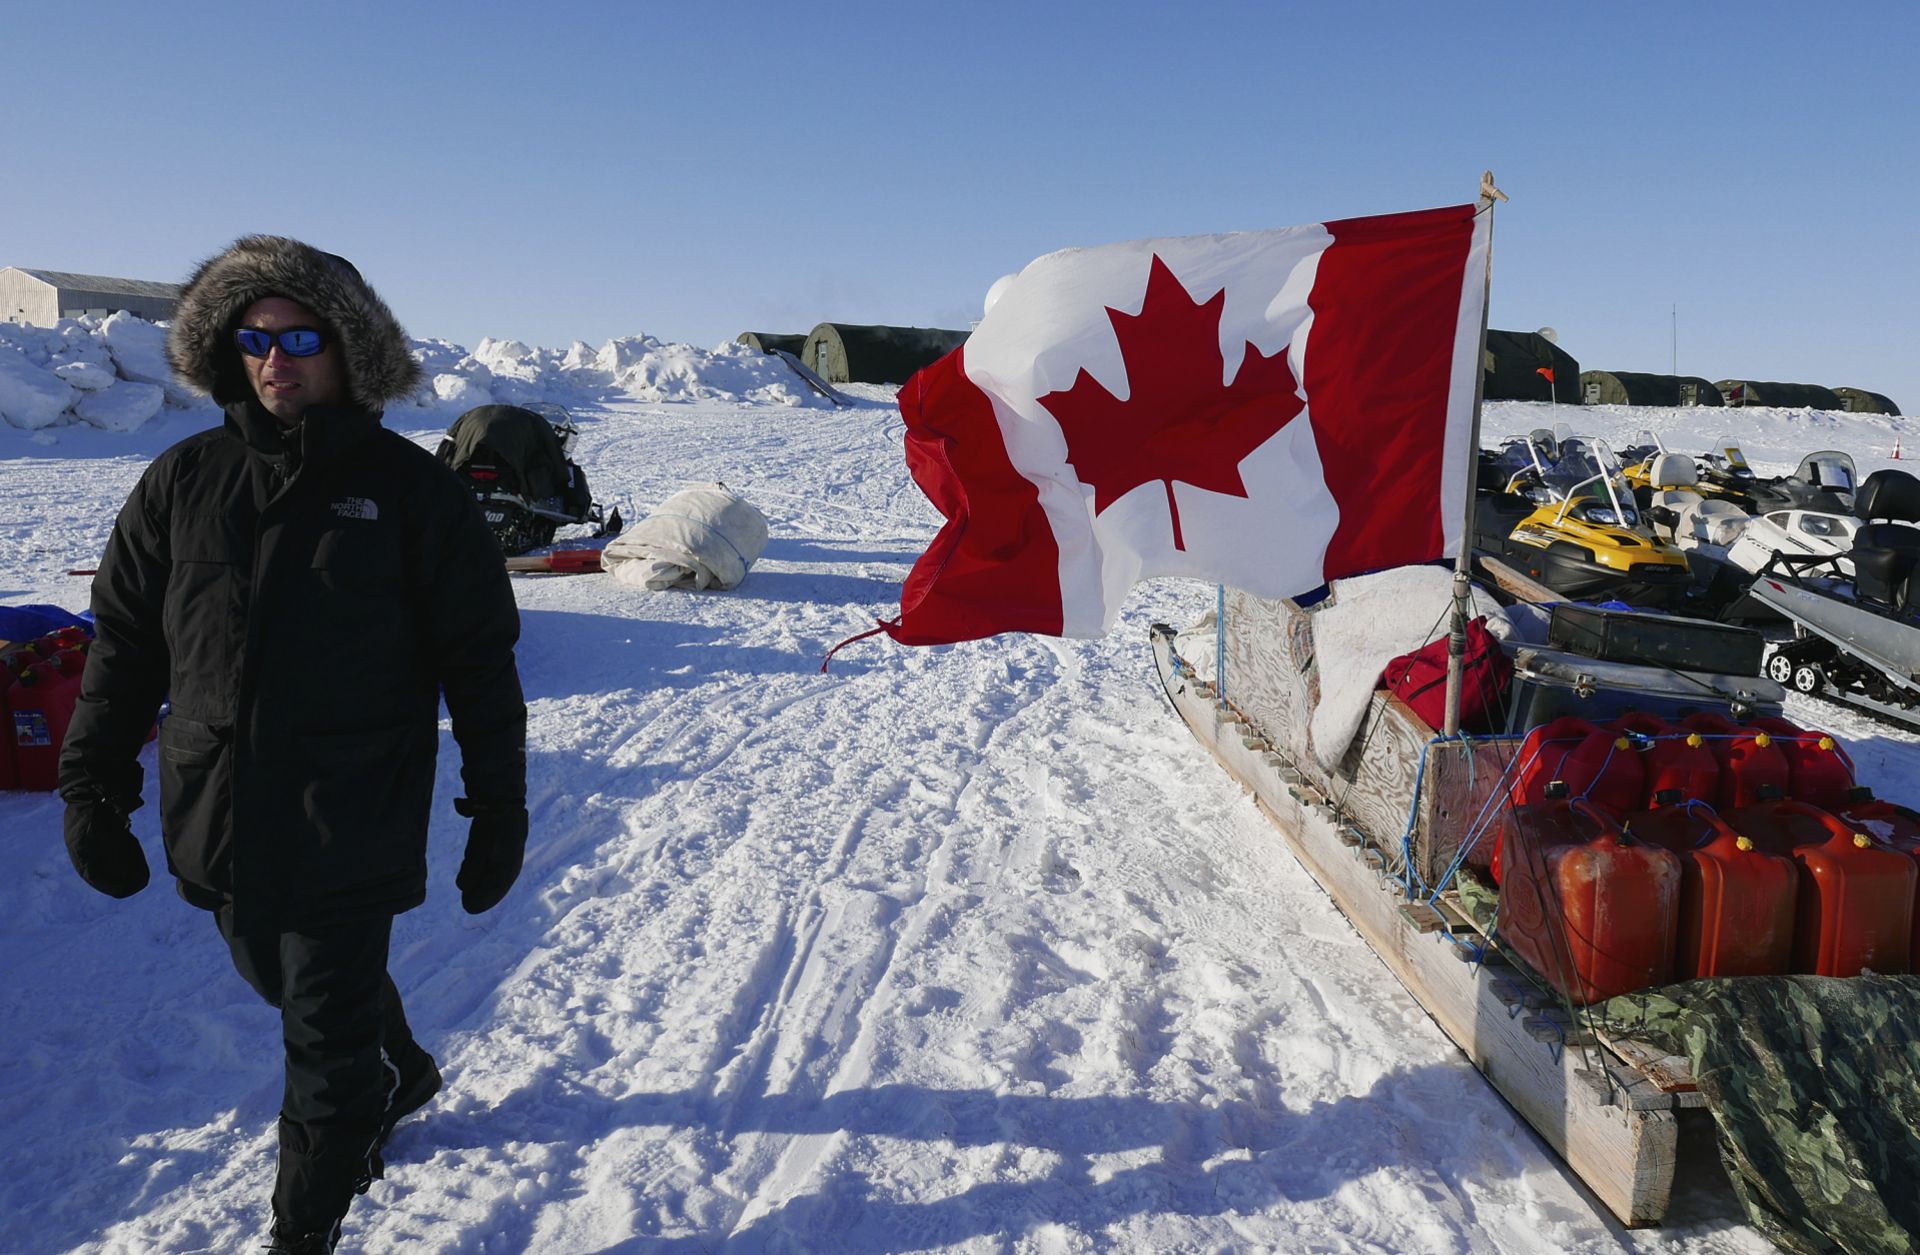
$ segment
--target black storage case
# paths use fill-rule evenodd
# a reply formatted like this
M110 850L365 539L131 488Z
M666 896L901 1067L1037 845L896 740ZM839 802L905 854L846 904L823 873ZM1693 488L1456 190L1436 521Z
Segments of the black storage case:
M1548 630L1549 645L1601 660L1658 665L1680 670L1740 676L1759 676L1764 650L1763 636L1753 629L1693 619L1558 603L1552 607Z

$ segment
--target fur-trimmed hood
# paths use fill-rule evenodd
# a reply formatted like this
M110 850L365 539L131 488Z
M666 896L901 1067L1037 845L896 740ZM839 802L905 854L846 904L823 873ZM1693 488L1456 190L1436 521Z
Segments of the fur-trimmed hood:
M231 333L242 313L256 301L272 295L292 299L315 314L339 340L347 373L349 395L356 406L377 414L390 403L411 396L421 384L421 370L409 352L406 333L384 302L347 260L290 238L254 234L239 239L225 251L201 264L186 285L168 334L167 351L173 371L184 382L224 404L250 399L253 395Z

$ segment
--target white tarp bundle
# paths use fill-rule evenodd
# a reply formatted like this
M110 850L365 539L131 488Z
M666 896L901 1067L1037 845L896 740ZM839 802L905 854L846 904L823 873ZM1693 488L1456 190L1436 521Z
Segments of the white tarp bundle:
M653 590L676 588L727 590L738 586L766 546L768 522L758 509L717 482L689 487L673 494L657 510L607 544L602 553L602 566L620 582Z

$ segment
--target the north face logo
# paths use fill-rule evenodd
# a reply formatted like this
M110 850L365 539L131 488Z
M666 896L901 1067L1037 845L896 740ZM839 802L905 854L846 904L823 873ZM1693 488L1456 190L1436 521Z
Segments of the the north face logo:
M359 497L348 497L334 501L331 506L333 512L337 517L370 520L376 520L378 516L378 507L372 500Z

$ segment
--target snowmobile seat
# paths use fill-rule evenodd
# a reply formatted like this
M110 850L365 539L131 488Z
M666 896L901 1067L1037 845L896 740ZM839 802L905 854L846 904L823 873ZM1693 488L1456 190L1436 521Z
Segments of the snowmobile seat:
M1902 523L1920 523L1920 479L1908 472L1892 468L1872 472L1859 488L1854 501L1853 513L1864 522L1881 519Z
M1496 451L1482 449L1476 461L1476 491L1483 493L1498 493L1503 492L1511 476L1502 464Z
M1655 489L1682 489L1691 488L1697 484L1699 479L1697 469L1692 458L1679 454L1667 452L1657 455L1653 460L1649 475L1649 482Z
M1659 453L1652 459L1643 505L1660 538L1671 540L1690 531L1688 516L1706 500L1695 488L1698 483L1698 474L1692 459L1680 454Z
M1677 534L1689 536L1705 543L1724 547L1733 544L1751 519L1747 513L1732 503L1715 499L1701 499L1681 513Z
M1898 523L1868 523L1855 534L1851 556L1854 567L1856 591L1862 599L1893 608L1908 609L1920 590L1913 578L1916 566L1920 564L1920 528Z

